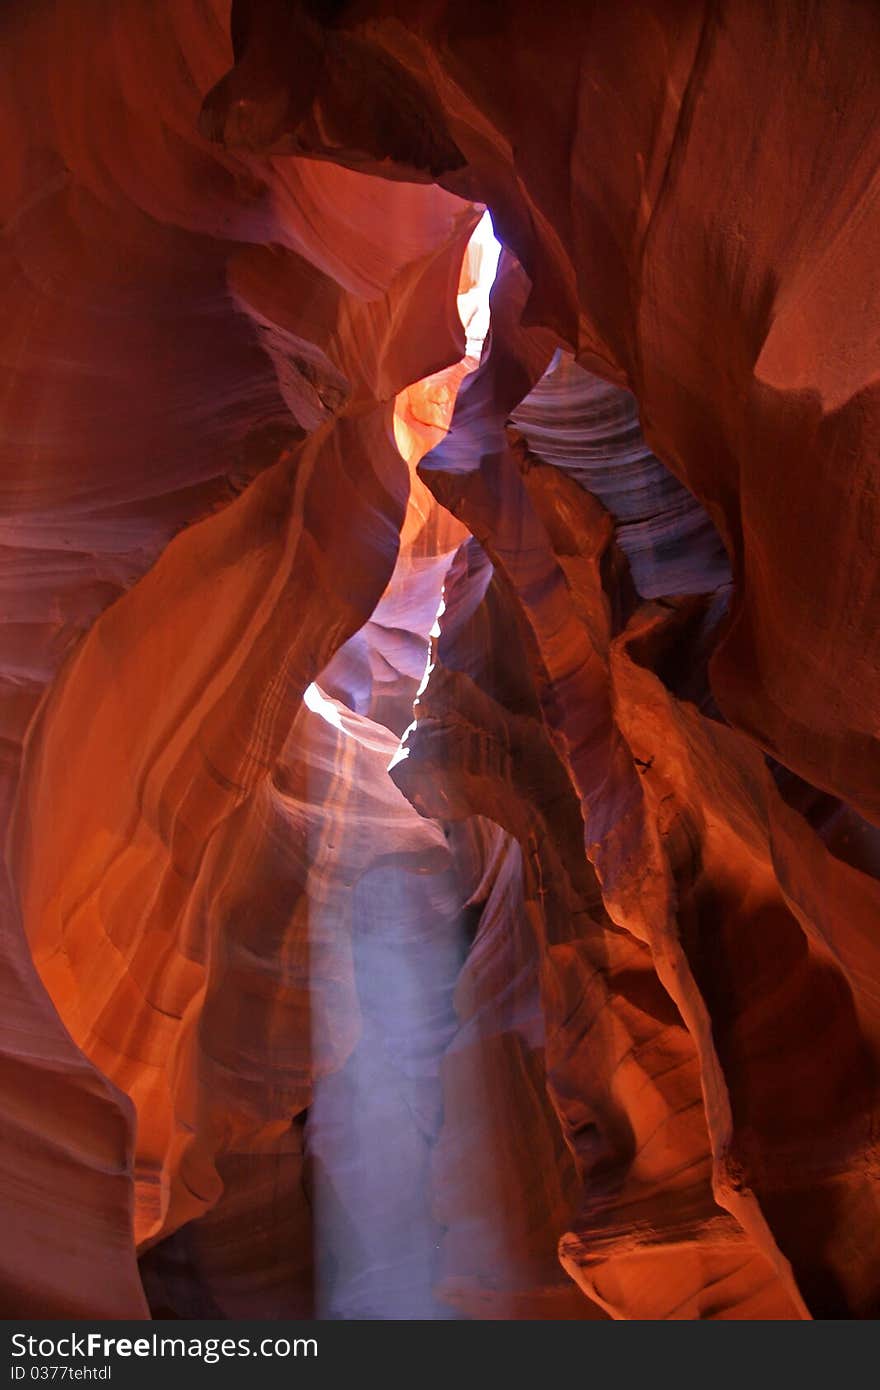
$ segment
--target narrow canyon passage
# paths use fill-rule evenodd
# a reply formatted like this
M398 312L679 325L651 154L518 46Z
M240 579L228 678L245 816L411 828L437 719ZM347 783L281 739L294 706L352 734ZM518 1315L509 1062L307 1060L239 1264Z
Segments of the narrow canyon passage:
M564 1195L548 1202L528 1149L506 1153L505 1140L539 1104L543 1126L552 1136L555 1120L543 1094L543 1030L537 991L537 957L527 940L518 845L494 824L470 819L461 826L421 818L388 774L404 755L414 706L430 679L432 641L439 639L445 581L468 532L435 501L415 472L422 456L447 430L461 380L477 367L489 326L489 296L501 250L483 213L465 250L457 302L467 344L463 362L408 387L395 402L394 437L410 472L410 491L395 571L368 623L344 645L304 695L311 718L298 721L292 743L307 766L303 809L321 806L321 820L310 824L308 844L309 988L315 1083L305 1131L318 1316L364 1318L548 1315L595 1317L597 1311L565 1279L554 1258ZM504 1023L498 1020L498 982L483 978L477 961L488 940L491 949L522 955L519 1012ZM499 1046L520 1058L526 1074L492 1075L492 1054ZM488 906L502 892L504 912ZM518 1182L519 1201L504 1200Z
M308 1001L309 1038L293 1035L287 1041L313 1078L310 1103L294 1124L286 1200L300 1205L300 1226L266 1232L262 1260L270 1253L283 1284L254 1303L217 1283L198 1248L230 1204L230 1178L215 1209L150 1250L141 1261L153 1309L183 1315L242 1316L277 1298L276 1310L336 1318L552 1317L595 1318L602 1312L568 1280L555 1258L558 1233L572 1213L577 1180L545 1089L537 952L525 911L520 850L514 838L492 822L470 817L462 824L422 818L388 775L406 757L413 712L430 679L432 646L440 637L446 579L469 538L467 530L436 502L417 475L417 465L448 429L460 384L477 367L489 326L489 296L501 250L483 213L465 249L456 301L467 347L462 361L406 388L394 403L393 436L409 471L410 487L395 569L373 613L308 687L273 776L278 833L291 836L302 865L301 940L295 966ZM310 1247L291 1286L291 1242Z
M9 0L0 14L6 152L0 164L4 314L0 326L0 1078L0 1311L17 1318L870 1319L880 1310L877 1131L880 1112L880 611L878 445L880 438L880 11L865 0L810 7L716 0L463 4L456 0Z
M399 555L389 585L366 626L345 644L305 694L305 703L326 725L306 740L318 755L308 783L308 800L325 811L309 843L310 880L309 918L312 1053L320 1059L359 1022L351 1055L323 1074L319 1064L306 1130L307 1161L311 1170L316 1313L329 1317L430 1318L455 1314L435 1293L442 1275L445 1228L436 1218L434 1159L451 1107L444 1103L442 1064L459 1025L454 1006L454 991L466 956L474 887L440 823L422 820L388 778L401 729L430 673L430 639L437 636L445 577L464 532L432 500L414 472L426 447L447 429L461 375L476 366L488 328L488 301L499 249L485 213L471 236L463 261L457 304L468 343L463 363L406 389L395 404L394 438L411 475ZM486 1129L478 1053L467 1125L478 1133ZM504 1289L508 1273L499 1262L498 1283ZM465 1191L459 1201L474 1206L476 1194ZM344 923L351 940L339 942ZM479 1145L492 1147L487 1132Z

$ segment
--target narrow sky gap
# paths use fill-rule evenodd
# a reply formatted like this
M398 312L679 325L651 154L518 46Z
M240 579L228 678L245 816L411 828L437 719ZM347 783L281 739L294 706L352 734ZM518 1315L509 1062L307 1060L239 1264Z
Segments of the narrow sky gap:
M471 370L479 361L490 324L489 298L496 276L502 246L495 237L490 212L486 208L471 237L463 258L462 279L471 282L457 297L457 308L466 336L466 359ZM308 708L340 731L345 731L336 705L324 695L316 683L312 682L304 693L304 702ZM444 607L441 595L437 616L428 638L428 653L425 676L416 697L422 693L430 673L431 637L439 636L439 620ZM400 745L391 762L391 767L406 757L405 743L412 726L401 737ZM398 447L405 453L404 442L397 430Z

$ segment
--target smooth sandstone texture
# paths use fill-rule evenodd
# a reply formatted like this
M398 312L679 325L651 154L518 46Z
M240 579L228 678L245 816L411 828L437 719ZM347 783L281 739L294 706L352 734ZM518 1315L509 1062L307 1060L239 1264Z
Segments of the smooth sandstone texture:
M3 873L0 1311L10 1316L868 1318L880 1310L877 1129L880 1046L880 670L877 538L880 15L866 0L814 7L656 0L596 3L242 0L23 0L3 8L3 273L0 564ZM486 204L503 246L485 347L479 243L469 241Z

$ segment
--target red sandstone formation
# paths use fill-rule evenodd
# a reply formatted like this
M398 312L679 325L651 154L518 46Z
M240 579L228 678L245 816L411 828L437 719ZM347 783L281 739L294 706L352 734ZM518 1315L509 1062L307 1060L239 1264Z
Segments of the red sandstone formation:
M42 1317L868 1318L880 1310L877 1123L880 1046L880 839L878 586L880 15L868 0L575 3L323 0L17 0L3 8L4 216L2 646L3 979L0 1311ZM483 351L477 225L487 205L504 247Z

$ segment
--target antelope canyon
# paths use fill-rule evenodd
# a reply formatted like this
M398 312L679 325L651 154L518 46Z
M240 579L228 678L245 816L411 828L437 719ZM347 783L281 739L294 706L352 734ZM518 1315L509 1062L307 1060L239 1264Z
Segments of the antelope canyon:
M3 835L0 1045L0 1316L46 1319L812 1320L880 1317L880 6L869 0L170 0L7 0L0 12L3 234L0 706Z

